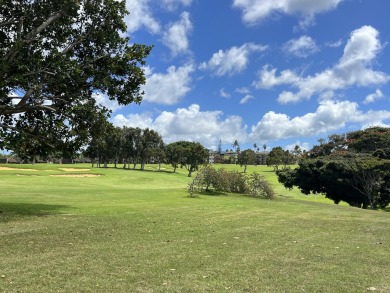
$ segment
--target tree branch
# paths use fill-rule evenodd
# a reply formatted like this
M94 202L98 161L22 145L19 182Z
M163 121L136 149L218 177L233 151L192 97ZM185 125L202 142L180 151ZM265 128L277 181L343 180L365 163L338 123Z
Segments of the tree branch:
M20 36L18 31L18 38L15 42L15 43L8 53L4 59L5 62L11 63L15 58L18 52L18 50L19 46L25 44L23 43L28 43L37 35L44 30L50 25L57 20L61 18L65 15L65 12L66 11L62 10L52 15L37 28L28 33L24 39L20 41ZM22 28L22 25L19 25L20 29Z

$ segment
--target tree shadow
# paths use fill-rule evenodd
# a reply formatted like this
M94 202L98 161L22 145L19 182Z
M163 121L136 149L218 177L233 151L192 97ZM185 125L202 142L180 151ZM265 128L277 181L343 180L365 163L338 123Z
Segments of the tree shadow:
M57 214L61 214L60 210L65 208L69 208L69 206L63 205L33 204L35 203L6 203L0 202L0 223L8 222L28 217L44 217Z

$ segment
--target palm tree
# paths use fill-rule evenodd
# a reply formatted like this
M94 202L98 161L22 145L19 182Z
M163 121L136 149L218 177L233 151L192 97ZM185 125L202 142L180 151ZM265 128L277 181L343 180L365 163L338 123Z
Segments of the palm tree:
M238 140L235 140L233 144L232 145L232 146L235 150L236 152L240 147Z
M236 139L232 145L232 146L235 150L237 154L238 153L240 149L240 146L238 140L237 141ZM236 165L237 159L237 155L234 156L235 163Z

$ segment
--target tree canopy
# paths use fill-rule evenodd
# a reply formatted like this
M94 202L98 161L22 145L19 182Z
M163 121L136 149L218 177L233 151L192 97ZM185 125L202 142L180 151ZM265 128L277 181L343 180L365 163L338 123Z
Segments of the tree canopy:
M134 102L139 104L142 99L141 85L145 83L145 76L142 67L152 47L141 44L129 44L129 38L122 35L126 30L124 18L128 13L125 6L125 1L105 0L90 0L39 1L19 0L17 1L2 1L0 17L0 148L14 149L16 141L24 137L33 139L37 144L50 150L66 142L71 143L73 148L78 148L88 137L91 128L99 116L107 119L108 110L96 101L96 95L102 95L123 105Z
M188 177L191 177L192 173L197 170L200 165L207 162L208 158L208 151L201 144L197 142L182 141L178 141L170 144L166 146L167 154L167 161L176 169L180 164L180 167L185 167L188 171Z
M323 142L319 145L313 147L308 153L307 157L299 162L298 168L282 170L277 172L279 181L287 188L291 188L297 186L304 194L315 193L321 193L325 194L327 198L332 199L336 204L342 201L346 202L352 206L375 209L379 207L384 208L390 203L390 163L389 156L390 128L375 127L364 130L347 133L346 135L332 135L327 142Z

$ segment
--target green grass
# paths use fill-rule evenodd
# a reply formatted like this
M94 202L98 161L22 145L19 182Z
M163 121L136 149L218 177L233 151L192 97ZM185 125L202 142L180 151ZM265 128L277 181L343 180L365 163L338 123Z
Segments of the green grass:
M390 260L390 214L307 200L296 200L302 196L295 190L289 192L278 184L272 169L262 166L248 166L248 172L258 171L266 175L279 195L275 200L263 200L235 195L188 197L186 187L190 180L184 169L174 175L168 165L164 172L155 172L155 166L149 166L145 172L110 168L68 172L58 169L76 165L19 165L15 167L35 168L39 171L0 171L0 292L367 292L368 287L376 287L375 292L390 292L389 274ZM86 178L59 177L49 176L68 173L94 173L102 176ZM81 168L90 168L89 164L75 166Z

